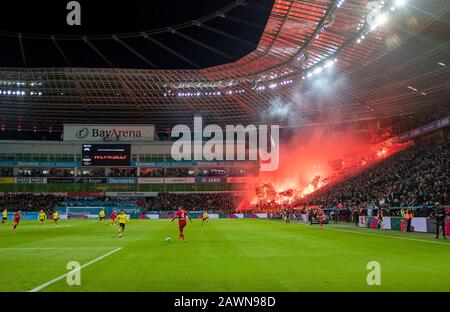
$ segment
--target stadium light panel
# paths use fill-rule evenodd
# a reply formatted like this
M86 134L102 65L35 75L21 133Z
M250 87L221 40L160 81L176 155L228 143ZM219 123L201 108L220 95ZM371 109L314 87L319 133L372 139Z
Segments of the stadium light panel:
M315 69L313 73L316 74L320 74L323 70L323 68L321 67L319 67Z
M330 60L331 61L327 61L325 65L326 68L334 66L334 61Z
M387 20L388 19L387 14L383 13L378 15L375 21L371 27L371 30L375 30L378 26L385 24Z

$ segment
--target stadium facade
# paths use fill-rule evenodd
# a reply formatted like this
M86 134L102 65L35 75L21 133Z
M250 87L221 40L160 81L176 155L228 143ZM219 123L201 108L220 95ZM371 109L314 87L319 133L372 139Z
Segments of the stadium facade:
M21 33L0 33L0 41L18 37L24 67L0 67L0 138L20 139L23 134L56 137L60 140L25 141L3 140L0 145L0 192L145 192L240 191L257 179L259 165L256 161L220 162L190 161L177 163L170 154L172 143L164 140L173 127L180 124L190 125L195 116L201 115L207 124L259 124L270 123L296 129L309 126L326 125L333 130L342 128L344 124L361 123L365 131L373 123L385 123L387 127L398 128L393 118L402 121L425 115L427 122L448 115L448 66L445 62L449 46L444 33L435 31L446 16L449 4L445 1L413 1L406 9L396 5L395 1L342 0L289 1L276 0L256 50L237 60L208 68L175 70L142 68L138 69L118 68L109 60L107 51L98 50L98 40L112 40L128 50L138 51L124 42L129 39L157 42L158 32L141 32L134 34L118 34L110 38L50 36ZM108 68L84 68L72 66L69 61L66 67L30 68L26 57L36 51L27 51L27 40L49 41L63 59L70 60L70 51L65 44L86 46L108 64ZM129 151L127 162L95 165L84 161L84 145L124 144L123 149ZM201 19L179 26L169 27L162 32L187 37L183 32L190 27L207 27L208 19ZM92 132L85 125L93 125L100 128L102 124L114 125L118 130L111 134L98 129ZM226 18L231 8L225 12L219 10L208 18ZM149 127L147 135L130 128L140 125ZM76 128L71 136L62 132L71 125ZM400 63L402 59L410 60L407 67ZM422 39L432 31L432 40ZM388 83L386 77L395 78L395 83ZM426 123L420 121L407 129ZM435 16L426 13L440 11ZM388 15L389 23L383 25Z
M177 161L172 158L171 153L172 142L168 141L127 142L127 141L100 143L96 141L71 142L67 141L44 141L40 142L32 141L2 141L0 145L2 151L0 155L0 192L48 192L52 193L65 192L149 192L172 191L235 191L242 189L241 185L254 182L258 175L259 165L258 161ZM118 160L118 154L113 151L102 162L88 163L82 158L86 146L104 148L109 147L130 149L121 156L130 159Z

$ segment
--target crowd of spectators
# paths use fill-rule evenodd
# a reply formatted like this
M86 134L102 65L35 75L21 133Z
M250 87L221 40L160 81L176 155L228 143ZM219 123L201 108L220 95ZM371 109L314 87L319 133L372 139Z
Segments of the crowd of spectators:
M164 177L164 169L162 168L142 168L140 172L140 177L147 178L157 178Z
M128 168L124 169L118 168L111 168L109 173L109 177L137 177L137 169L135 168Z
M141 207L143 212L154 211L162 212L169 211L175 211L179 207L191 211L202 211L206 210L217 213L230 213L234 212L239 202L242 198L237 196L232 193L159 193L157 197L109 197L105 196L85 197L68 197L45 194L6 193L0 197L0 210L6 209L9 211L14 211L21 210L25 212L34 212L42 210L50 214L57 206L62 207L66 206L75 207L80 206L84 207L86 206L123 207Z
M72 168L18 168L16 175L18 177L103 177L153 177L157 178L164 177L202 177L245 176L252 175L254 176L258 174L257 168L252 170L229 168L179 168L176 167L172 168L141 168L139 175L137 168L111 168L107 169L103 168L84 168L76 171ZM0 168L0 177L14 177L14 172L13 168Z
M140 177L218 177L231 176L235 177L240 176L257 175L257 170L251 170L228 168L227 169L221 168L214 169L208 168L142 168L140 172Z
M13 177L13 169L11 168L0 168L0 176L3 177Z
M25 212L34 212L38 211L43 210L47 213L53 212L56 206L62 204L65 198L60 196L56 196L47 194L28 194L8 193L0 196L0 210L6 209L9 211L16 211L21 210Z
M437 202L443 205L450 205L449 189L450 181L449 175L450 171L450 141L442 141L438 143L421 144L413 146L397 153L362 172L339 183L329 185L309 195L302 200L303 205L319 205L330 208L340 206L352 209L402 207L414 207L431 206Z
M147 211L173 211L181 207L186 210L191 211L205 211L203 210L213 211L217 213L231 213L235 211L238 204L242 198L230 193L159 193L157 197L150 198L146 198L145 209Z
M75 175L74 174L73 170L69 169L65 169L59 168L61 169L19 169L17 175L19 177L72 177ZM13 169L11 167L11 173L13 173Z

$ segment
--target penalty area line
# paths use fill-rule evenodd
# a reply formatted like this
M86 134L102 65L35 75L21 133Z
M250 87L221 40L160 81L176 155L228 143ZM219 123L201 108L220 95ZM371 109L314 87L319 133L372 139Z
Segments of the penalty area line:
M37 292L61 280L65 278L67 275L72 274L97 262L121 250L123 248L121 247L117 248L112 251L105 254L86 263L78 268L64 274L41 285L29 291L30 292Z

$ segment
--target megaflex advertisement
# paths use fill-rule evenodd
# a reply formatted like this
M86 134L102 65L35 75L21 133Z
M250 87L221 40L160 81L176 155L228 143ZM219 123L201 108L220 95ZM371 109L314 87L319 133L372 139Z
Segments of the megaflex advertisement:
M227 177L197 177L195 180L195 182L200 184L219 183L227 183Z
M85 124L64 124L64 131L63 140L66 141L84 142L99 141L117 141L126 142L149 141L154 141L155 137L155 129L154 125L115 125L103 124L99 125Z

